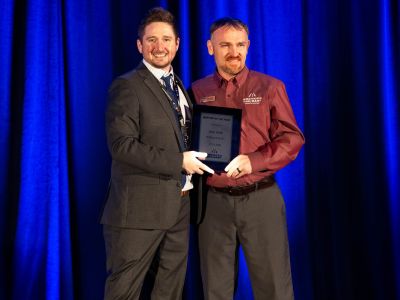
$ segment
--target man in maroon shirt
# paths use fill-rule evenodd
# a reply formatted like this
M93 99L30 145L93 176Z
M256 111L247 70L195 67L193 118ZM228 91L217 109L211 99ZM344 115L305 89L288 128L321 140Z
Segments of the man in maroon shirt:
M297 124L283 83L273 77L247 69L245 62L250 42L248 38L248 27L240 20L229 18L222 18L213 23L210 30L211 37L207 44L209 54L214 56L217 69L215 73L193 83L192 88L197 104L242 109L240 152L225 168L225 172L209 176L206 181L208 187L207 202L203 220L199 227L199 241L201 268L205 299L233 299L237 264L237 246L242 245L249 271L255 299L279 300L294 299L293 293L285 213L285 205L280 191L272 175L295 159L304 143L304 137Z

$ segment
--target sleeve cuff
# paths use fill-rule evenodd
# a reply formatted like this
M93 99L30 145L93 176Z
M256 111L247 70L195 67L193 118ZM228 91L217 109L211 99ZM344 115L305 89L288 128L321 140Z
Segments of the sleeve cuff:
M249 157L252 169L252 172L256 172L260 171L265 170L264 163L264 158L262 153L260 152L255 152L248 154L248 158Z

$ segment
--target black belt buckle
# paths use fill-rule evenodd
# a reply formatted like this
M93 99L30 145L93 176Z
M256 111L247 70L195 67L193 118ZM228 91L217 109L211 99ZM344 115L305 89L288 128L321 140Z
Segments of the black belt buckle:
M232 196L242 196L261 189L269 187L273 185L275 181L273 177L272 178L268 178L254 183L250 185L245 186L233 187L218 188L214 187L212 189L217 192L226 193Z
M228 192L229 195L234 196L242 196L254 191L255 191L254 187L255 187L254 183L253 185L237 187L229 187Z
M228 194L232 196L234 196L234 192L232 187L229 187L227 191Z

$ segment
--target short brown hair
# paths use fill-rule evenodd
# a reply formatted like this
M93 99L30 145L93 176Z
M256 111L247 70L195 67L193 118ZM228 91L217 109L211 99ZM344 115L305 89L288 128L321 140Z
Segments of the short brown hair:
M249 35L249 31L248 27L244 22L239 19L237 19L229 17L223 17L214 21L210 27L210 35L211 35L218 29L226 26L230 27L234 27L236 29L241 30L245 30L247 34L248 35Z
M174 16L168 11L161 7L156 7L149 10L146 16L142 19L138 29L138 37L141 41L142 40L144 33L145 27L150 24L154 22L163 22L169 24L173 29L175 36L178 37L178 32Z

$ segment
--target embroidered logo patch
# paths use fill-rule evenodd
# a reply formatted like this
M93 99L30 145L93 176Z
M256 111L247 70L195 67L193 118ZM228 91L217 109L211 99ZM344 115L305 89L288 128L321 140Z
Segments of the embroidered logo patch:
M205 96L207 97L202 97L200 100L200 102L204 103L209 102L215 101L215 96Z
M246 104L258 104L262 101L262 97L259 97L254 93L253 92L249 94L248 97L244 98L243 99L243 103Z

